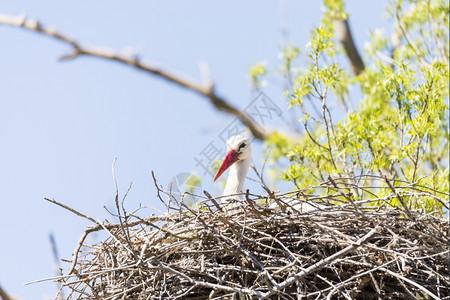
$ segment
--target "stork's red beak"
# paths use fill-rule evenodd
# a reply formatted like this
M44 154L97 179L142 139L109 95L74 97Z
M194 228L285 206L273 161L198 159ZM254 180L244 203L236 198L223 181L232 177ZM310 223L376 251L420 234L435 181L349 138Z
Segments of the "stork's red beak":
M238 153L234 150L230 150L227 154L224 160L218 170L214 178L214 181L216 181L229 167L237 161L239 160L238 155Z

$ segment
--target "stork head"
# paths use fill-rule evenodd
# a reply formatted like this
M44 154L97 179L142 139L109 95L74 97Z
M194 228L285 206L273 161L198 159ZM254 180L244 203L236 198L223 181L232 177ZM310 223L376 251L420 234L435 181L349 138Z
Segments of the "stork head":
M224 160L220 166L214 178L214 182L232 165L239 162L247 159L251 159L251 149L249 140L243 136L237 135L228 139L227 143L227 154Z

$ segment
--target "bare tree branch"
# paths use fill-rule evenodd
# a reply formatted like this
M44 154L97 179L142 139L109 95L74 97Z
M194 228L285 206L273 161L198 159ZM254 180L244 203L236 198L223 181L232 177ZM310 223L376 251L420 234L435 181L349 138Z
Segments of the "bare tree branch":
M122 63L134 68L144 71L164 79L170 82L194 92L208 99L213 106L218 110L232 115L238 118L248 129L255 138L261 140L265 140L270 134L258 125L245 113L232 105L214 92L214 85L209 81L205 79L205 83L201 84L194 80L159 68L147 62L143 62L136 56L129 57L118 53L110 49L82 45L74 39L62 33L51 27L44 27L39 21L32 19L27 19L24 15L14 16L0 14L0 24L8 25L22 28L48 36L56 39L72 46L72 52L61 57L60 60L74 59L82 55L97 57Z
M337 38L341 43L349 59L352 66L353 72L357 75L364 71L365 67L363 62L354 42L348 21L347 19L336 19L333 23L334 30Z

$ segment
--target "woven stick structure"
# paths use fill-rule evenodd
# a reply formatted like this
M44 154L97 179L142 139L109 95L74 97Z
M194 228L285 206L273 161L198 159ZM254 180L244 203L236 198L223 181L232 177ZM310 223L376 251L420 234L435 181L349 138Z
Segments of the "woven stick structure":
M448 195L415 185L406 185L381 178L371 178L377 183L374 188L350 185L348 180L330 180L320 186L279 195L258 196L247 193L244 203L230 211L220 206L220 200L207 195L197 206L187 206L162 189L157 182L158 198L165 203L168 211L162 215L143 218L120 211L117 197L116 202L120 216L118 223L97 223L84 232L74 252L71 266L66 275L54 278L65 289L69 299L450 299L449 286L449 224L438 211L427 214L411 205L412 199L434 199L439 206L448 206ZM84 240L91 232L104 230L109 236L95 245L87 245ZM381 198L376 193L384 189L391 191ZM390 207L393 198L402 204L398 207ZM313 189L325 194L310 193ZM276 202L276 206L268 206L269 202ZM307 203L308 210L300 207ZM163 201L165 194L169 200Z

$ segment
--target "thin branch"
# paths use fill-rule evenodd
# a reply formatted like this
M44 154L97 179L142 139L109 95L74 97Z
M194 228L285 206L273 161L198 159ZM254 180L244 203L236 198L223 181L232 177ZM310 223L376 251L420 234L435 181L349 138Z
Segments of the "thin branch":
M72 263L68 271L67 275L71 275L75 270L78 260L78 255L81 248L88 234L94 231L96 231L92 229L89 229L85 230L79 240L75 249L73 253L73 256Z
M255 173L258 178L260 183L264 186L268 188L267 184L265 182L263 176L265 175L263 174L265 163L266 165L267 157L269 156L267 156L264 162L262 167L261 172L258 172L252 159L252 163L251 167L252 169Z
M411 213L408 207L401 196L400 196L395 188L394 188L389 180L386 175L384 177L385 181L389 187L396 196L396 197L399 201L403 207L406 213L411 220L415 221L415 219L413 215Z
M119 223L125 239L128 245L131 252L137 260L138 259L138 255L134 252L133 247L129 238L129 233L124 226L124 223L122 219L119 202L119 193L117 181L115 173L115 164L117 160L117 158L116 157L113 161L112 168L112 173L115 189L115 200L116 208L118 216ZM123 201L124 201L131 187L131 184L125 195L122 202L122 208L124 207L123 205ZM124 214L124 218L126 222L127 217L126 216L125 211L123 208ZM114 237L112 233L109 234ZM104 230L107 231L107 229Z
M110 49L89 46L85 46L73 39L51 27L44 27L39 21L32 19L27 19L25 15L13 16L0 14L0 24L8 25L22 28L48 36L56 39L72 46L72 52L61 57L60 60L67 60L76 58L83 55L101 58L112 61L119 62L154 75L182 87L192 91L208 99L213 106L218 110L232 115L236 117L247 127L250 132L256 139L263 140L267 139L271 135L259 126L245 113L232 105L214 91L214 85L210 82L206 82L201 84L194 80L159 68L148 62L144 62L135 56L130 57L117 53Z
M85 215L84 214L79 212L74 209L56 201L56 200L45 197L44 200L48 201L61 207L75 214L92 222L96 224L98 224L97 221L90 217Z
M334 188L336 188L341 195L349 202L350 202L355 209L356 210L354 211L363 216L364 215L361 211L357 205L355 205L354 201L345 193L342 190L336 183L330 175L329 174L327 180L330 181Z
M418 60L422 67L429 67L429 65L425 60L421 54L420 56L420 52L416 45L412 40L409 35L406 29L403 25L401 18L398 10L395 14L398 26L400 29L406 41L414 53L414 54Z

